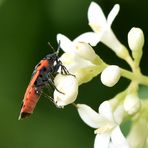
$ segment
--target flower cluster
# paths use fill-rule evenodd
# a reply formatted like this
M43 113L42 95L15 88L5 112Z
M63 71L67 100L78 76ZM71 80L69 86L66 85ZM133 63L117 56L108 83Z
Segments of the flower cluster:
M129 50L118 40L111 27L112 24L119 11L120 7L117 3L114 7L113 7L109 14L106 18L102 10L98 4L92 1L88 10L88 25L92 28L93 32L87 32L80 35L72 41L64 35L60 34L57 35L57 41L61 43L61 47L64 52L60 59L63 64L72 75L57 75L55 79L55 85L62 93L56 90L55 89L54 96L54 100L57 106L64 106L72 103L76 108L81 119L89 126L95 129L94 132L96 135L94 144L94 148L139 148L148 148L148 109L147 107L148 103L147 99L143 100L139 97L138 93L139 85L143 85L148 86L148 77L143 75L140 70L139 66L142 55L142 51L144 43L144 36L143 31L139 28L134 27L130 30L128 34L128 38ZM100 78L102 83L106 86L111 87L115 85L119 81L120 77L124 77L131 80L131 82L127 88L123 91L114 96L113 98L103 102L99 107L99 111L97 112L92 109L92 108L85 104L74 104L73 102L76 100L78 92L78 86L89 81L100 74L101 74ZM111 49L118 57L126 61L129 66L131 67L131 71L126 70L116 65L109 65L106 63L97 55L92 47L97 45L100 41L101 42ZM122 133L120 127L125 121L132 121L132 126L126 138ZM130 49L132 54L128 54ZM143 131L139 136L139 133L141 130Z

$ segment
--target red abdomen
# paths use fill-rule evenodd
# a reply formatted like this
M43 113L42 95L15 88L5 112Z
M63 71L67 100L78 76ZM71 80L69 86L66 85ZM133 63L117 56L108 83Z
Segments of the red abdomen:
M37 103L40 97L41 96L37 94L34 86L28 86L24 99L22 108L21 109L19 120L20 119L27 117L31 114L32 114Z

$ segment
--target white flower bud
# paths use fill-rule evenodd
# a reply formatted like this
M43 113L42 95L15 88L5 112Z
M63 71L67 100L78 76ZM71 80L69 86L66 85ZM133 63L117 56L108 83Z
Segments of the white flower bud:
M57 91L55 88L54 95L54 101L57 105L57 106L61 107L65 107L64 106L74 102L76 99L78 92L78 83L75 77L71 75L66 75L58 74L55 78L54 82L57 89Z
M112 66L109 66L105 69L104 70L101 75L101 82L105 85L109 87L111 87L115 85L119 80L121 75L120 70L120 68L119 67L115 65L110 65Z
M126 112L130 115L132 115L138 111L140 107L140 100L137 95L133 94L130 94L126 96L124 102L124 108Z
M129 46L132 51L137 51L142 49L144 44L144 36L143 31L139 28L134 27L129 31L128 36L128 42Z
M83 42L80 42L76 43L76 50L75 51L77 54L85 59L90 60L88 61L92 61L96 58L96 54L92 47L87 43Z

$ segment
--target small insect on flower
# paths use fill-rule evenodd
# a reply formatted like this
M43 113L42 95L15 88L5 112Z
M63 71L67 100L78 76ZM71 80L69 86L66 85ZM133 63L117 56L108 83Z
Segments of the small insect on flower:
M60 46L60 42L59 41L59 46L56 52L46 55L35 67L34 71L33 71L31 79L24 96L22 107L20 113L19 120L25 118L29 116L33 113L35 107L39 99L42 94L49 98L54 103L55 103L52 97L47 95L43 92L43 89L49 87L49 86L55 89L61 93L56 87L54 83L54 78L58 73L59 69L60 71L60 73L66 75L70 74L66 68L59 59L58 53L59 53ZM49 44L53 50L54 50L52 46Z

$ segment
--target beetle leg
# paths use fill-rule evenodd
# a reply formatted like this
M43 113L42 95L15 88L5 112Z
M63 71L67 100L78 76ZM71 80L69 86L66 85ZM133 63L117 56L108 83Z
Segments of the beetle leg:
M48 79L49 85L51 86L60 93L64 94L64 93L57 89L57 88L54 83L52 79Z
M64 65L61 64L61 74L66 75L70 75L75 77L75 75L71 74Z
M42 91L42 95L52 102L57 108L63 108L59 106L58 106L52 97L48 95Z

